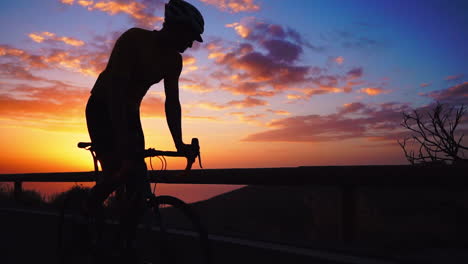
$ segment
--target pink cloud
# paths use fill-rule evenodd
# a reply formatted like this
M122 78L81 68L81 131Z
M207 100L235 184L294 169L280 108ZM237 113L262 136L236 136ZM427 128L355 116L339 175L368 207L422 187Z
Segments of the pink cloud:
M256 125L263 126L263 122L257 120L266 116L263 114L247 114L244 112L230 112L232 113L228 113L232 116L236 116L237 118L243 122Z
M454 81L462 79L464 76L463 74L459 74L457 75L452 75L448 76L443 80L450 81Z
M267 101L251 97L246 97L245 99L241 100L233 100L228 102L224 104L217 103L208 101L200 102L192 106L203 108L211 110L222 110L235 107L238 108L249 108L259 106L264 106L269 105Z
M420 87L424 87L422 88L428 87L432 85L432 83L424 83L420 84Z
M285 40L288 39L294 43L311 49L315 51L322 51L325 49L322 47L314 46L302 37L302 35L293 29L284 27L278 24L273 24L264 22L254 17L245 17L239 22L232 23L225 26L234 29L238 35L244 39L254 42L262 44L262 42L273 39Z
M267 87L261 84L263 83L253 82L231 82L230 84L226 84L224 83L221 85L222 89L229 91L236 95L258 96L269 97L274 95L277 93L274 91L270 91L265 88Z
M424 95L432 98L435 100L445 103L457 105L459 104L463 104L468 105L468 82L466 82L456 85L455 85L446 89L435 91L423 94Z
M392 103L381 104L376 106L372 106L357 102L344 105L336 114L322 115L313 115L295 116L277 120L268 124L270 130L265 131L247 136L244 141L273 141L296 142L319 142L350 139L355 138L363 138L372 139L385 137L394 138L391 136L401 132L400 125L402 118L402 112L409 109L407 105Z
M352 103L344 104L340 111L338 112L341 114L355 113L366 109L366 105L360 102L354 102Z
M302 52L302 47L289 41L283 40L273 39L271 40L267 40L262 43L263 45L269 52L268 56L277 61L282 61L290 63L296 61L299 57Z
M324 87L328 89L322 89L323 93L332 87L338 87L338 82L345 79L341 76L321 75L326 69L299 64L305 48L313 47L300 34L292 29L277 24L265 23L253 17L246 17L240 22L226 25L235 29L237 34L243 38L244 42L233 43L216 40L207 44L206 48L209 53L208 58L213 59L218 67L209 75L214 79L218 80L222 88L231 92L236 95L241 94L249 96L270 97L288 90L299 90L306 85L309 87L313 84L318 87ZM349 92L352 86L348 84L348 88L341 87L340 91ZM356 78L360 77L359 72L362 76L362 69L358 69Z
M23 67L13 63L2 63L4 64L0 64L0 77L7 79L21 80L32 81L41 81L45 80L44 78L37 76L34 75Z
M347 75L347 80L354 80L362 77L363 75L363 71L362 67L356 67L347 72L346 77Z

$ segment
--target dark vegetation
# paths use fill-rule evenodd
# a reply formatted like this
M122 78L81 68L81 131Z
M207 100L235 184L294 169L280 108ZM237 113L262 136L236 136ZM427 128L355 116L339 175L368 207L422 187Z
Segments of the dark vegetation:
M23 190L22 195L21 193L20 201L16 201L14 196L13 189L9 186L5 184L0 183L0 205L5 207L6 206L16 206L19 204L25 207L31 207L38 208L47 207L48 203L45 197L37 191L33 190Z
M79 196L84 198L89 188L77 185L73 187L68 191L52 195L53 196L48 197L42 194L36 190L22 190L20 197L16 198L14 195L13 188L5 184L0 183L0 205L4 207L20 207L40 209L50 209L54 210L59 208L59 206L63 203L65 196L70 194L74 196Z

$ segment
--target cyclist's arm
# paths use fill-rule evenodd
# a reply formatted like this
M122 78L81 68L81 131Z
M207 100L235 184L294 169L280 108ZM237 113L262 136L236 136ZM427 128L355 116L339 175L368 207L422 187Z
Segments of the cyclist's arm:
M128 97L126 93L131 84L131 72L134 66L135 56L134 52L135 48L133 46L135 29L130 29L123 34L117 41L112 51L106 71L110 76L110 82L106 88L108 106L111 119L116 134L115 143L117 154L122 157L129 153L132 146L129 146L128 139L129 138L127 126L128 122L128 114L127 103Z
M175 144L177 149L180 150L182 149L184 145L182 137L181 116L181 107L179 97L179 78L182 68L182 59L181 55L177 53L177 55L169 61L166 71L164 79L164 86L166 98L165 103L166 120Z

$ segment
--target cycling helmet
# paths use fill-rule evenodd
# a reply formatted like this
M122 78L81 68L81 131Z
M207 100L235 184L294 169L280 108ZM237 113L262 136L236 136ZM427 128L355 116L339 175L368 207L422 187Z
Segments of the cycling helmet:
M203 17L199 11L194 6L187 2L183 0L170 0L165 6L165 23L169 24L174 23L180 23L185 24L191 27L196 36L195 39L200 42L204 42L201 36L204 30L204 21Z

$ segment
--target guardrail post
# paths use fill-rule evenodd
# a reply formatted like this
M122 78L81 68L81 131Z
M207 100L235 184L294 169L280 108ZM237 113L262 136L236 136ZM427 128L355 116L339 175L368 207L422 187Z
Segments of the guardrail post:
M22 181L15 181L14 184L14 197L15 201L19 202L21 197L22 191Z
M355 238L356 228L356 211L357 207L356 186L354 185L347 184L341 186L341 207L342 205L341 212L341 224L342 230L341 230L343 242L348 243L353 242Z

